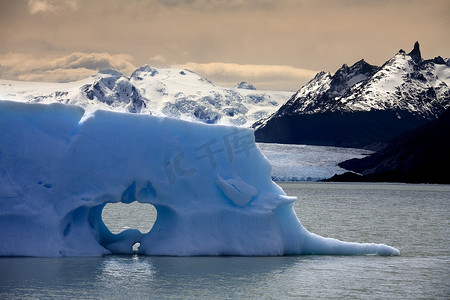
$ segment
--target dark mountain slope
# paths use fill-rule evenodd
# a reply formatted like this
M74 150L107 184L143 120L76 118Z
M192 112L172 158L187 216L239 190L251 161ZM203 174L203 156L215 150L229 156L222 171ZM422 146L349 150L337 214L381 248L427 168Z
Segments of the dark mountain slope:
M427 123L428 119L418 118L413 115L400 111L386 111L381 110L367 112L363 111L349 112L327 112L315 114L302 114L295 116L286 116L282 118L275 118L263 129L256 131L256 137L258 142L270 142L290 144L302 144L332 146L360 148L376 149L380 143L384 143L388 139L403 132Z
M338 165L341 167L362 174L362 176L349 176L349 174L333 177L331 181L373 181L396 182L423 183L450 183L450 109L445 112L436 120L428 124L417 129L404 134L392 140L387 147L363 159L354 159L343 162Z

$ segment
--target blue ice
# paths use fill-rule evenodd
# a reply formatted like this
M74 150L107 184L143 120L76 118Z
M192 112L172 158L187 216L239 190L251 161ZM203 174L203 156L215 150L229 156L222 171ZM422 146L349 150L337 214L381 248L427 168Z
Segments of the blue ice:
M81 107L58 104L30 104L0 101L0 256L95 256L133 253L133 245L140 242L139 253L146 255L192 256L197 255L239 255L252 256L314 254L360 255L365 254L398 255L400 251L387 245L350 243L322 237L309 232L302 226L293 209L295 198L287 196L281 188L271 180L271 165L255 144L252 129L202 124L169 118L102 111L95 111L87 116ZM157 209L157 219L151 231L145 234L137 230L130 229L118 234L111 233L101 218L103 207L108 203L127 202L151 203Z

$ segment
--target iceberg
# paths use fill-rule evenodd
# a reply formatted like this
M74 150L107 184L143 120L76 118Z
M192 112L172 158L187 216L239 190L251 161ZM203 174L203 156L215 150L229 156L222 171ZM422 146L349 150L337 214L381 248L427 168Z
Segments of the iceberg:
M110 254L133 254L133 245L140 243L138 254L181 256L208 255L270 256L277 255L320 254L357 255L365 254L398 255L400 251L387 245L350 243L319 236L309 232L302 226L293 209L295 198L287 196L271 178L271 165L257 146L251 129L197 123L162 117L97 110L87 114L81 107L59 104L36 104L0 101L0 256L35 256L54 257L77 256L98 256ZM157 219L151 230L144 234L135 229L129 229L117 234L112 233L102 221L102 210L107 203L129 202L151 203L157 210Z

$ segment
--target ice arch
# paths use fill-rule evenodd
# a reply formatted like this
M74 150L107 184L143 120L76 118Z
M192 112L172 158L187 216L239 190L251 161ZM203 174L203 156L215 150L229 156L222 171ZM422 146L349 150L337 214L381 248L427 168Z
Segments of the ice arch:
M321 237L307 231L298 220L292 207L294 198L288 196L271 180L269 162L255 145L253 133L250 129L207 125L166 118L99 111L86 116L80 107L55 104L50 105L28 104L0 101L0 256L95 256L113 253L129 253L136 242L140 242L140 253L148 255L277 255L300 254L366 254L397 255L399 250L385 245L348 243ZM156 206L158 217L151 231L145 234L131 230L113 235L102 222L101 213L106 202L132 202L137 200Z
M123 235L132 233L135 237L135 244L131 245L132 247L131 252L135 253L139 252L140 241L143 235L148 233L152 228L156 220L157 213L155 207L148 203L140 203L137 201L125 204L121 202L117 203L109 203L104 206L101 215L101 220L112 234L119 234ZM123 253L129 253L129 248L121 251Z

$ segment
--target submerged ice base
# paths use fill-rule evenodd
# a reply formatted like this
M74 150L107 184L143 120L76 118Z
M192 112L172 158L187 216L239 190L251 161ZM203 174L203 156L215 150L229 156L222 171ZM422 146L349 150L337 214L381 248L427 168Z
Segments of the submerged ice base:
M0 101L0 256L94 256L133 253L133 244L140 243L139 254L184 256L199 255L269 255L324 254L358 255L363 254L398 255L398 250L387 245L349 243L318 236L307 231L298 220L292 205L295 198L289 197L271 179L269 162L255 145L253 131L249 129L221 126L213 126L167 118L100 111L86 116L80 107L57 104L45 105ZM102 221L101 213L106 204L117 202L130 203L135 201L155 205L157 212L157 219L151 231L145 234L131 229L118 234L112 234Z

